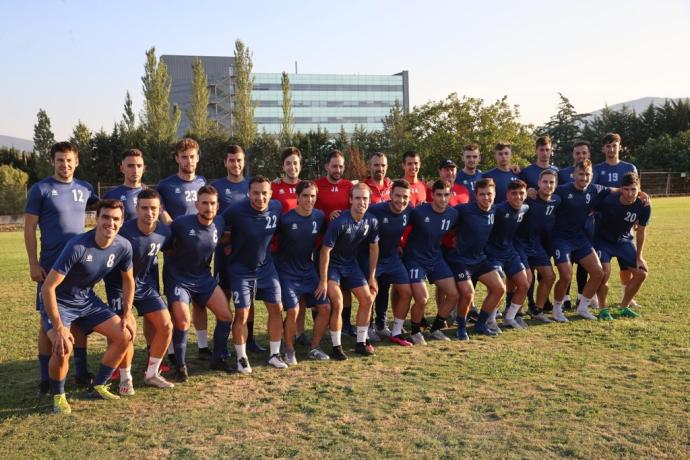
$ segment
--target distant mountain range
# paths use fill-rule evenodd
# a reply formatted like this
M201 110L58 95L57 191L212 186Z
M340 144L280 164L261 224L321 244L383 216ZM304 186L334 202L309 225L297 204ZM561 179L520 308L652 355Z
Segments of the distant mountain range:
M645 97L608 106L609 109L613 111L621 111L624 106L631 110L632 110L639 114L648 108L650 104L652 104L657 107L665 105L666 100L671 100L686 99L688 98L671 98L649 97ZM590 116L593 117L600 114L604 108L591 112Z
M30 140L14 137L10 136L0 135L0 147L13 147L19 150L26 151L33 151L33 142Z

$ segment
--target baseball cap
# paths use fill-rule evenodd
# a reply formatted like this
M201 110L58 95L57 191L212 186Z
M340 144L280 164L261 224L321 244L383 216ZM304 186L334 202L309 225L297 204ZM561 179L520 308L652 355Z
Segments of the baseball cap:
M452 160L448 159L443 159L439 164L439 169L441 169L449 167L457 167L455 163Z

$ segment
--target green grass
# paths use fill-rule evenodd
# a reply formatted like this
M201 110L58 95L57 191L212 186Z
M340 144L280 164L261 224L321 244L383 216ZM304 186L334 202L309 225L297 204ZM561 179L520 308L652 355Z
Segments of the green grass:
M690 458L690 325L687 308L690 303L690 259L686 237L690 224L690 198L655 199L646 256L650 266L650 278L637 299L643 306L641 319L601 323L575 320L568 324L536 325L523 332L507 332L497 339L475 339L466 344L455 341L408 349L381 344L374 359L353 357L347 362L314 363L306 360L305 350L300 351L301 364L282 372L266 368L263 357L251 356L255 371L251 376L208 374L202 363L194 361L196 346L191 346L191 381L166 393L143 387L144 341L138 337L135 370L136 397L111 403L86 400L74 386L67 388L74 414L64 417L50 416L47 403L36 399L37 368L35 342L38 321L34 306L34 286L30 279L20 233L0 233L1 310L0 339L0 446L6 458L62 457L204 458L313 457L465 457ZM90 341L90 363L94 369L105 342L99 338ZM611 300L621 297L614 272ZM265 315L260 309L259 329L264 329Z

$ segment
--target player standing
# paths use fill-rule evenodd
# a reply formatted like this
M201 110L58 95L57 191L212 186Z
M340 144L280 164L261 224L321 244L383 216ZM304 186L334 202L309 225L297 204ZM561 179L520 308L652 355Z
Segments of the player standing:
M480 158L479 146L475 143L470 144L465 146L462 153L463 167L457 174L455 182L465 186L470 192L470 200L473 201L476 199L475 188L475 184L482 176L482 171L478 169Z
M402 159L404 175L404 179L408 181L411 193L410 198L410 206L414 207L422 203L427 202L426 191L426 184L418 178L418 174L421 167L421 160L419 154L415 151L411 150L404 153Z
M515 174L511 165L512 155L512 147L510 143L504 142L500 142L495 145L494 150L494 155L497 167L483 173L482 178L492 178L495 185L495 194L496 204L506 200L508 183L519 178L517 174Z
M328 325L330 316L330 304L325 294L318 298L314 295L319 281L314 260L314 255L325 224L325 216L320 210L314 209L318 190L313 181L301 181L296 187L298 206L281 217L278 229L278 250L275 256L275 264L280 279L282 303L286 312L284 331L286 354L285 362L289 365L297 364L294 346L296 341L295 334L300 303L316 308L318 312L314 322L314 330L309 357L318 360L326 360L330 358L318 347Z
M196 194L196 202L197 214L179 217L174 220L170 227L172 234L172 250L165 260L164 269L164 284L166 296L171 308L174 325L172 340L176 358L176 377L179 382L186 382L188 378L188 370L186 364L186 355L188 331L190 326L190 304L193 302L203 308L208 307L216 317L216 325L213 338L214 346L210 361L210 368L216 370L229 371L227 344L232 320L227 299L211 273L210 262L224 229L223 220L217 215L218 203L218 194L216 189L210 185L201 187Z
M57 413L70 413L71 409L65 395L65 380L68 370L68 359L72 350L73 338L69 330L72 323L76 324L86 333L97 331L109 340L98 372L94 380L93 395L108 400L120 399L109 391L107 384L115 368L121 361L129 344L134 339L135 323L130 314L135 286L132 274L132 250L129 242L117 234L124 216L123 204L117 200L104 200L98 203L96 211L96 228L73 238L66 244L43 283L41 290L43 303L41 313L43 325L52 345L52 353L50 359L50 389L53 396L53 411ZM92 288L108 273L116 270L121 274L123 291L122 302L122 321L95 293Z
M520 171L519 178L525 182L528 188L537 189L540 175L544 170L553 170L554 172L558 172L558 168L551 164L551 160L553 151L552 146L552 139L548 136L538 137L535 143L536 161Z
M341 341L343 298L343 289L350 289L357 299L359 304L356 319L356 353L368 356L375 354L373 346L369 343L367 335L372 305L378 288L376 278L376 267L379 253L378 242L378 222L371 213L367 213L371 191L367 185L360 183L352 187L350 194L351 205L349 210L341 213L338 218L329 224L320 252L319 271L320 280L315 295L319 297L327 294L331 302L332 309L330 323L330 330L333 347L333 357L338 360L346 360L347 356L342 349ZM360 246L366 244L369 248L369 278L365 277L357 261Z
M158 252L169 249L171 238L171 229L159 221L160 201L158 193L153 189L145 189L138 195L136 207L137 217L124 223L120 230L119 235L128 240L132 247L132 257L134 276L136 285L133 302L140 316L144 318L150 348L144 382L148 385L160 388L171 388L175 386L160 375L160 366L171 340L173 327L169 311L159 292ZM120 273L111 272L104 277L109 306L119 315L123 315L123 289ZM134 391L132 382L131 367L134 349L131 342L120 366L120 380L119 393L123 395L133 395Z
M75 170L79 165L78 147L70 142L60 142L53 145L50 151L53 175L42 180L32 186L28 193L25 211L24 239L29 265L31 279L37 283L36 296L36 310L40 311L41 301L40 295L42 283L65 245L71 238L83 232L87 206L96 203L98 199L91 185L74 177ZM86 337L76 326L72 332L75 337L74 350L78 384L89 384L91 380L87 365ZM38 337L38 356L40 368L39 394L48 394L49 390L48 364L50 359L51 349L44 327L40 327ZM41 249L39 258L36 234L36 228L40 229Z
M103 195L103 199L118 199L123 202L125 211L125 221L137 218L136 206L138 193L143 190L142 179L145 169L143 154L140 149L128 149L123 152L121 163L119 168L124 178L123 184L109 191Z
M271 199L271 183L266 177L258 175L249 179L249 199L240 202L227 209L223 214L226 230L230 237L230 253L226 260L226 273L229 278L230 290L236 313L232 331L234 344L237 354L237 366L239 373L248 374L252 372L246 352L247 328L249 309L254 299L263 300L268 311L268 331L270 352L269 365L282 370L287 366L280 354L280 346L283 333L283 324L280 282L270 253L271 243L281 218L281 206L279 202Z

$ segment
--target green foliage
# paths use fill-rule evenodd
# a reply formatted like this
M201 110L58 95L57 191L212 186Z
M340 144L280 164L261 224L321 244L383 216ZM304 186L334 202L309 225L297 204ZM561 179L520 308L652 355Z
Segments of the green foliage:
M55 142L55 138L51 128L51 122L45 110L40 109L37 115L37 122L34 126L34 136L33 134L34 151L39 157L49 161L50 157L49 153L52 146Z
M553 144L554 164L565 166L572 164L572 152L575 141L581 138L582 132L583 120L590 114L578 114L569 99L562 94L558 92L560 100L558 107L558 112L553 116L547 124L542 127L538 128L537 132L540 136L547 135L551 137Z
M201 60L197 57L192 66L193 72L192 90L190 106L186 113L190 123L188 135L201 138L206 137L209 132L209 119L208 110L209 98L208 81Z
M174 106L171 112L169 99L172 82L168 74L166 65L163 61L156 59L155 46L146 51L145 73L142 79L145 104L142 119L148 142L161 143L171 142L175 140L181 114L178 107Z
M120 127L121 132L133 132L136 128L136 122L135 115L133 110L132 101L129 91L127 91L125 99L123 117Z
M294 122L292 111L292 102L289 77L287 73L283 72L281 77L282 99L282 110L283 114L280 138L282 145L287 146L291 144L293 134Z
M253 144L257 134L257 128L254 122L254 114L255 108L252 98L253 81L252 70L253 66L252 59L252 54L242 41L238 39L235 43L235 78L234 83L235 91L234 106L232 114L232 136L238 138L242 146L249 146Z
M658 137L650 139L642 146L637 149L635 156L635 163L640 170L664 170L673 171L690 172L690 130L686 131L680 132L673 136L669 134L664 134Z
M25 206L26 200L27 185L29 177L28 174L7 164L0 165L0 214L18 214L22 213Z
M250 175L260 174L272 178L281 176L282 168L280 162L280 145L278 137L272 134L262 132L255 140L247 152L247 170Z

